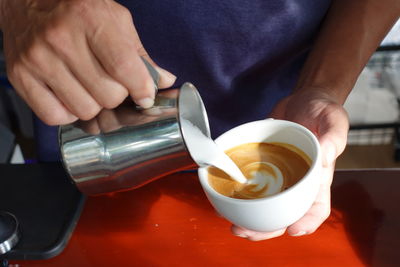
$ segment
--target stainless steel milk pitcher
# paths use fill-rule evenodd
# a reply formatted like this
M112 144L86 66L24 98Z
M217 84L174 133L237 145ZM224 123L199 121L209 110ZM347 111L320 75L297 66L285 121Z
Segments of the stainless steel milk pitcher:
M199 128L207 137L210 133L207 116L203 102L196 88L191 83L185 83L180 89L162 90L156 95L154 107L147 109L138 108L132 101L126 101L118 107L112 110L103 110L93 119L89 121L78 121L72 124L60 126L59 131L59 141L63 164L65 168L77 186L83 193L91 195L137 188L153 180L174 172L196 166L185 144L185 130L179 121L186 119Z

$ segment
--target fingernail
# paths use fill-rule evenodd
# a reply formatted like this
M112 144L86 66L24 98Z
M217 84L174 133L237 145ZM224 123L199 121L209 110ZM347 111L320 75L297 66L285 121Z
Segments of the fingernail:
M144 99L137 100L136 103L140 106L145 109L150 108L154 105L154 99L150 98L142 98Z
M177 77L173 74L164 69L161 68L157 66L155 67L156 69L159 73L165 80L165 82L170 83L174 83Z
M300 231L295 234L292 234L292 236L302 236L306 234L306 232L304 231Z

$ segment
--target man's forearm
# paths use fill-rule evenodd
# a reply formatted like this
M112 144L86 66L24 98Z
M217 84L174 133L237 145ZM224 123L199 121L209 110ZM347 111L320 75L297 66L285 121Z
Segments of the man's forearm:
M315 42L300 76L296 89L313 90L319 90L329 94L335 98L339 103L343 103L353 87L359 75L371 56L387 33L400 16L400 0L334 0L329 10L320 32Z

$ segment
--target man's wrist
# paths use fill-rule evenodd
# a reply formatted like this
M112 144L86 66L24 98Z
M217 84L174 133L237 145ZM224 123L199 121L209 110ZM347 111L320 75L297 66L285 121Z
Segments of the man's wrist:
M296 86L295 90L310 91L318 91L330 95L337 103L342 104L344 103L348 95L352 89L356 81L359 74L357 69L349 65L349 63L337 64L336 67L326 66L324 60L319 61L318 59L309 61L303 69Z
M338 103L343 103L356 82L359 75L367 63L369 58L374 52L381 41L397 19L400 11L400 5L398 0L383 0L379 1L371 0L355 0L353 1L333 1L331 6L300 75L298 82L296 86L296 90L313 90L322 91L336 99ZM357 12L362 9L364 12ZM380 15L385 13L385 17Z
M313 85L309 84L311 85L305 85L301 87L297 87L294 92L300 92L303 94L307 94L318 95L326 99L330 99L333 102L337 104L343 105L346 100L348 93L343 93L345 92L349 92L348 90L344 90L339 87L335 87L334 85Z

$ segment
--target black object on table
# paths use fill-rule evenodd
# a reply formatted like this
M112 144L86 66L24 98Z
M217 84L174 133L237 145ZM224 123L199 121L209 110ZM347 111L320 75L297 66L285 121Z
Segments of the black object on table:
M6 212L0 211L0 255L4 254L8 252L18 243L19 239L19 230L18 221L14 215L8 212Z
M15 215L19 224L19 232L20 236L19 241L15 247L7 253L0 255L0 259L16 260L17 259L47 259L58 255L64 248L68 242L77 223L86 199L76 188L72 183L60 163L47 163L45 164L20 164L16 165L6 164L0 164L0 211L5 211Z

